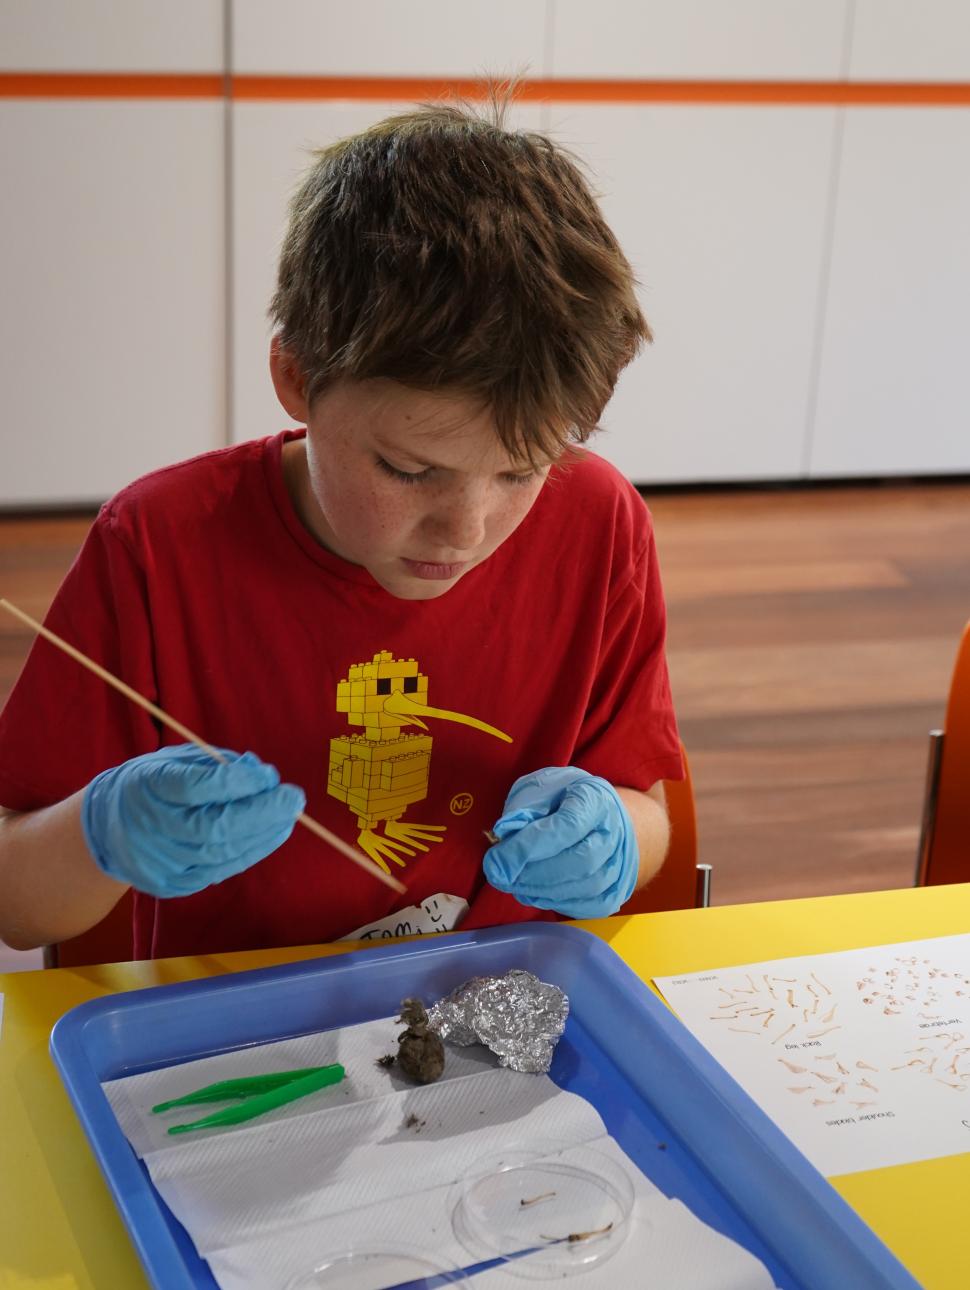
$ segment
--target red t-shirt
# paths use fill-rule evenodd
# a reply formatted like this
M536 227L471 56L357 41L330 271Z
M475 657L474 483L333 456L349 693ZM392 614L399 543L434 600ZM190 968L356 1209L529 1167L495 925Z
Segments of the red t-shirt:
M638 790L683 775L664 653L665 615L649 515L641 498L613 467L592 453L579 449L568 467L554 469L525 521L495 553L439 598L415 602L392 597L365 571L322 548L300 523L284 484L280 453L291 432L202 455L137 480L102 508L47 617L50 627L215 746L253 751L306 791L308 813L352 843L357 840L361 767L340 769L353 734L360 764L373 753L372 728L350 722L347 683L380 654L415 663L428 691L413 695L432 707L467 715L510 735L511 743L465 724L429 717L426 730L403 724L401 736L430 735L431 742L404 743L393 791L403 790L402 824L446 825L440 839L393 871L409 888L400 898L299 826L281 849L246 872L188 897L164 900L135 893L135 956L147 957L326 942L440 892L468 900L467 928L547 916L489 888L482 878L483 832L495 822L515 777L548 765L574 765ZM0 805L19 812L41 808L71 795L107 767L180 739L49 643L39 638L0 718Z

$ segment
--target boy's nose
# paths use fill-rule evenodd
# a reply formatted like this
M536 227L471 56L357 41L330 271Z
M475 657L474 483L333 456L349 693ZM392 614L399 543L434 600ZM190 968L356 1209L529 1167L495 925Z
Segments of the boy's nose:
M466 499L446 509L438 511L431 518L429 529L436 541L457 555L475 551L483 544L487 529L487 511L485 506Z

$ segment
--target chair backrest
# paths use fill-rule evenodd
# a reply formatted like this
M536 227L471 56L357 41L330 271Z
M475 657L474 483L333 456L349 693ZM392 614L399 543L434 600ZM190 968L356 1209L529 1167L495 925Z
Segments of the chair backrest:
M918 883L932 885L970 881L970 621L965 626L957 654L947 704L936 788L936 802L924 859Z
M696 907L697 899L697 831L693 787L687 753L682 747L685 778L679 781L666 781L664 785L671 828L670 844L663 866L647 886L636 892L621 910L623 914L643 913Z
M80 935L46 947L44 951L44 963L46 967L74 967L116 962L130 961L133 955L133 939L132 916L133 896L130 889L102 921Z

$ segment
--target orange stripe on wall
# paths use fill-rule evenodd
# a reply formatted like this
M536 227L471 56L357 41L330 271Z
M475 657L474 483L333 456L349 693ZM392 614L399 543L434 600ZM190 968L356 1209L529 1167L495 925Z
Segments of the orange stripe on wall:
M231 97L239 101L334 100L421 100L453 94L478 99L488 94L488 82L472 78L376 77L223 76L218 74L7 73L0 73L0 98L74 98L167 99ZM836 82L534 79L518 83L517 97L525 101L628 103L654 102L815 105L970 106L970 83L912 83Z
M931 84L816 82L664 81L545 79L519 82L516 97L529 101L734 103L955 105L970 104L970 83ZM277 99L428 99L451 93L480 99L489 91L485 81L468 79L295 77L235 76L231 81L231 95L240 100Z
M16 73L0 72L0 98L118 98L122 99L161 98L223 98L227 82L222 75L201 74L57 73Z

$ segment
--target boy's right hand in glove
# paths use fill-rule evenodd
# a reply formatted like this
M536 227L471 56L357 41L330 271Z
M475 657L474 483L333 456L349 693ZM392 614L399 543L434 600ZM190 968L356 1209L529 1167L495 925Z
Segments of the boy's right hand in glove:
M281 783L278 771L249 752L242 754L220 749L227 761L221 764L192 744L166 747L129 760L98 775L84 791L81 818L85 842L98 867L108 876L155 897L184 896L235 875L272 853L289 837L306 800L299 787Z

